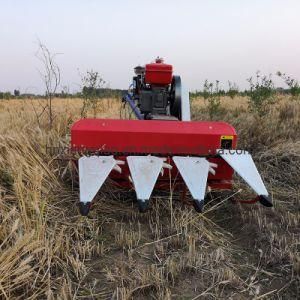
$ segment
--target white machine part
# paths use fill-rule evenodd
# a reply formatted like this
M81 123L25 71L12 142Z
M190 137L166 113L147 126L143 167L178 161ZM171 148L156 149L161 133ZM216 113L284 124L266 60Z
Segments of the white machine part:
M182 121L191 121L190 107L189 90L183 84L181 87L182 90L181 91L182 98L181 101L181 107Z
M88 157L84 156L79 159L79 173L80 199L81 211L88 211L90 204L112 170L121 171L120 165L125 164L124 161L115 160L113 156L92 156ZM172 169L172 166L166 163L166 158L162 158L149 155L147 156L129 156L126 158L130 173L138 201L140 211L143 212L148 208L148 203L157 180L158 176L163 173L164 168ZM195 208L198 212L202 211L206 194L208 173L215 175L217 171L217 164L211 163L202 157L191 157L173 156L173 160L193 198ZM239 150L230 150L220 149L216 151L246 182L259 196L259 200L263 205L271 207L272 203L266 188L251 156L247 151Z
M84 156L79 159L78 165L79 167L79 176L80 198L80 202L86 203L91 202L96 195L110 173L114 169L117 171L121 172L120 164L124 164L124 162L116 160L111 156L92 156L88 157Z
M142 201L149 200L155 184L163 166L164 160L160 158L152 156L127 156L127 160L132 179L136 193L138 199Z
M258 171L254 162L251 155L247 151L243 150L228 150L220 149L216 151L236 172L238 174L242 177L245 181L258 195L258 199L261 204L267 207L272 207L273 205L272 201L269 197L269 194Z
M251 155L247 151L243 150L228 150L220 149L216 151L247 183L258 195L269 196L266 188L259 173L253 160Z

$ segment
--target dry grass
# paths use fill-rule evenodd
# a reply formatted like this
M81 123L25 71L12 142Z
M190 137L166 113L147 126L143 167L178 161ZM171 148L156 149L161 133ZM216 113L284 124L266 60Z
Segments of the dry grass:
M76 207L79 190L70 183L69 169L59 163L46 150L46 145L67 145L70 125L79 117L81 99L55 100L56 119L53 129L47 130L46 119L41 119L39 127L33 108L39 109L38 100L0 101L0 294L3 299L203 299L295 299L300 297L299 286L300 263L299 259L300 137L300 104L287 98L281 99L262 120L247 112L247 100L243 98L222 99L222 109L217 117L233 124L238 129L240 146L252 151L273 198L275 209L267 209L256 204L252 206L233 203L227 194L213 194L204 214L196 214L190 207L182 207L176 194L172 195L174 201L167 195L157 194L153 197L151 212L141 215L136 212L133 191L120 191L107 184L99 195L89 218L79 216ZM120 102L107 98L99 106L98 117L119 117ZM197 99L192 102L193 119L204 119L208 117L203 99ZM247 195L248 189L242 182L237 181L236 192L243 188L243 195ZM243 197L238 191L234 198Z

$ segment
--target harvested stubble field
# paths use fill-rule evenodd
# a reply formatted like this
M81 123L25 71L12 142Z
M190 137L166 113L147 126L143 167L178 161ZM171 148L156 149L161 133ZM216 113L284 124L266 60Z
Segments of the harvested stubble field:
M81 99L55 99L54 107L56 115L53 128L48 131L46 119L40 119L38 124L36 116L40 108L37 100L0 101L0 294L2 299L295 299L300 297L299 285L300 263L299 256L300 184L300 102L290 100L286 95L266 113L261 119L248 112L246 98L222 98L222 108L214 118L229 122L237 128L240 147L251 151L274 201L274 209L236 202L226 193L211 194L204 214L198 214L190 207L181 205L178 194L155 194L151 203L151 211L145 214L138 214L133 191L125 192L115 188L108 182L105 187L98 195L89 218L80 217L77 210L78 186L71 183L74 172L70 164L56 160L56 156L47 151L47 146L67 146L70 124L79 118ZM112 99L102 100L98 108L98 117L119 117L120 103ZM194 120L203 120L208 118L203 99L193 99L192 112ZM246 199L249 192L246 186L237 178L234 199Z

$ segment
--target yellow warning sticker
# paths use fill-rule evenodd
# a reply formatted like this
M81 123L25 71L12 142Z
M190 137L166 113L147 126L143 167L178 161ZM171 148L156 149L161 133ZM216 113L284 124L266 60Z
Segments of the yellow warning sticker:
M222 135L221 138L221 140L233 140L233 136L231 135Z

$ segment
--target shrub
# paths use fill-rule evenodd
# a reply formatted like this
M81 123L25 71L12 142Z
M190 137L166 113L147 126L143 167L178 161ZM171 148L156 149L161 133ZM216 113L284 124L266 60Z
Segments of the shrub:
M249 101L249 105L250 111L256 113L260 116L264 115L268 109L270 104L274 103L276 99L276 95L273 82L271 78L271 75L267 76L265 75L261 75L259 71L256 74L256 81L254 82L252 77L246 80L250 83L250 90L248 91Z
M238 95L239 93L239 89L237 85L235 84L237 83L233 83L229 81L228 80L229 90L227 91L227 95L232 99Z
M279 70L277 73L277 77L278 76L284 80L284 81L289 87L291 95L295 98L293 99L299 99L300 97L300 86L298 81L292 78L284 73L281 73Z
M220 104L221 106L220 97L219 82L220 81L216 80L215 84L211 82L208 82L208 80L205 80L203 92L203 96L206 101L207 99L208 104L207 105L209 116L211 120L213 119L215 115L217 115L220 110Z
M20 95L20 91L16 89L14 91L14 95L15 97L19 97Z
M1 93L0 92L0 96L2 99L9 100L13 97L12 96L11 93L8 91L7 92Z
M81 113L81 117L86 117L88 109L91 107L93 111L93 115L95 119L96 116L99 98L97 91L97 89L100 89L105 83L105 82L101 77L98 72L91 70L87 71L85 75L81 78L83 88L82 89L83 104L82 106Z

